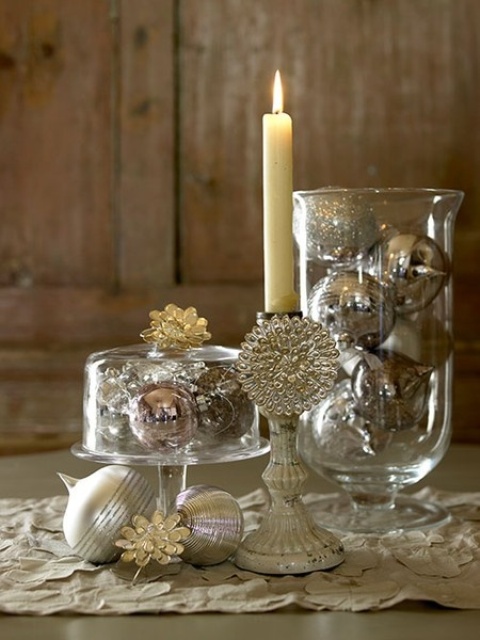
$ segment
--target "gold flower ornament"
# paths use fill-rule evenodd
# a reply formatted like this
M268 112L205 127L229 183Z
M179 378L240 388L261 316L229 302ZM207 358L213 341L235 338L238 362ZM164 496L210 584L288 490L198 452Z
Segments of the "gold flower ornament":
M165 517L161 511L154 511L150 522L144 515L134 515L131 520L132 526L124 526L120 531L123 538L116 541L115 546L124 549L120 559L125 562L134 562L139 568L135 578L142 568L146 566L153 559L163 566L170 563L173 557L179 556L184 550L183 542L191 535L191 530L181 524L181 517L178 513Z
M197 311L194 307L190 306L184 310L172 303L167 305L162 311L156 310L151 311L149 315L151 320L149 328L144 330L140 335L147 342L157 344L159 348L167 348L172 347L182 349L188 349L194 347L199 347L205 341L210 339L211 335L207 330L208 321L204 318L198 316Z

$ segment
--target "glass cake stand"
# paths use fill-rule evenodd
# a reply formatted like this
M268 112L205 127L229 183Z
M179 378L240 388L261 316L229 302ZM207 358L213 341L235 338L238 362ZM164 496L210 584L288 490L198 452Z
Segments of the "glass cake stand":
M258 412L253 402L248 399L237 380L235 366L239 350L218 346L203 346L186 350L171 348L162 350L147 344L139 344L90 354L85 366L83 439L72 447L72 453L79 458L103 464L117 464L158 467L158 508L166 514L170 511L178 494L186 488L188 466L192 465L230 462L244 460L266 454L270 448L269 440L260 436Z

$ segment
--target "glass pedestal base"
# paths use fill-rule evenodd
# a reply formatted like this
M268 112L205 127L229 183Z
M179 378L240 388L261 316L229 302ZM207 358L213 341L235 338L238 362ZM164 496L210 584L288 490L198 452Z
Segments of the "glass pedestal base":
M74 444L71 448L72 453L78 458L102 464L117 464L137 466L158 466L158 481L157 508L165 514L169 514L174 506L176 496L187 487L188 466L200 464L207 464L231 462L239 460L244 460L263 455L270 450L270 445L267 439L259 437L256 441L249 443L235 442L223 447L208 447L200 448L194 452L190 450L151 452L146 451L141 454L116 453L93 451L89 449L80 442Z
M410 496L402 495L397 496L391 508L355 508L348 496L342 497L329 495L321 497L309 506L309 511L318 525L325 528L343 532L384 534L399 531L417 530L433 528L447 523L450 518L449 512L442 507L433 503L422 501Z
M241 543L235 556L235 564L243 569L265 574L298 574L333 568L344 560L344 549L341 540L329 531L315 524L303 501L302 490L308 474L296 451L296 436L299 416L276 416L270 415L268 419L271 447L269 463L262 476L271 498L268 512L264 516L258 529L248 534Z

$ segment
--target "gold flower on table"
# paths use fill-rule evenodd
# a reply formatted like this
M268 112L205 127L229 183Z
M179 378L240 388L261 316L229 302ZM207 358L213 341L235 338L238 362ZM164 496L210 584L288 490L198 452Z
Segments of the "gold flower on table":
M170 563L173 557L179 556L184 550L183 542L190 536L191 530L180 523L182 517L178 513L165 517L161 511L155 511L150 521L143 515L134 515L131 521L133 526L126 526L119 530L124 539L117 540L114 545L124 549L120 559L125 562L135 562L140 569L146 566L153 559L163 566Z
M210 339L211 335L207 330L207 326L208 322L205 318L199 317L195 308L191 306L184 310L172 303L167 305L162 311L156 310L151 311L149 315L151 320L149 328L144 330L140 335L147 342L155 343L161 348L173 347L183 349L187 349L200 346L203 342Z
M337 374L339 352L335 349L335 342L320 324L310 319L295 316L291 318L287 315L278 315L269 320L259 322L246 336L239 355L237 366L239 380L245 392L264 414L269 415L287 416L298 415L310 409L321 401L334 384Z

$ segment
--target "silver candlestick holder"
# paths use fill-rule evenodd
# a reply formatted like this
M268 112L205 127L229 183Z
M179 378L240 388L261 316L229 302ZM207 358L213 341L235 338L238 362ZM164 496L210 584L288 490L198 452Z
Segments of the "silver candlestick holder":
M296 438L300 415L319 403L333 386L337 375L338 352L335 348L335 342L319 323L302 317L300 313L284 314L259 313L257 317L257 324L245 337L237 362L238 376L243 389L267 419L269 427L271 450L269 463L262 476L270 496L270 505L258 529L247 535L237 550L234 562L241 568L264 574L297 574L330 568L341 563L344 557L343 543L333 534L315 524L303 501L302 490L308 474L297 453Z

